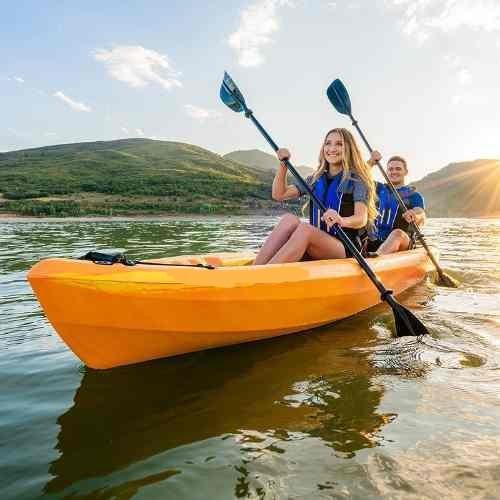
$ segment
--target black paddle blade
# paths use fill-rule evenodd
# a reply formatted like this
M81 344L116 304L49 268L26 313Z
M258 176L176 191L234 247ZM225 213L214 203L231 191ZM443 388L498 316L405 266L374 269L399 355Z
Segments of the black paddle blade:
M396 334L398 337L405 336L417 336L429 334L428 330L424 325L411 311L400 304L392 297L389 303L391 305L395 318Z
M220 89L220 97L223 102L231 109L236 112L240 112L245 111L246 107L245 100L243 96L238 88L232 79L226 71Z
M438 273L438 278L436 282L436 284L442 286L450 288L458 288L460 284L460 282L448 274L441 272L442 273Z
M335 79L330 85L327 90L327 96L330 101L339 113L346 115L351 115L351 104L349 96L347 90L343 84L340 79Z

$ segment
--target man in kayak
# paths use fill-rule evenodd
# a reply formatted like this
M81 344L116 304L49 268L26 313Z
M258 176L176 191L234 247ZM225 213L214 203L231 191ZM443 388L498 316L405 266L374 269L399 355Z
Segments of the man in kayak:
M378 214L375 226L375 230L370 233L367 241L366 250L368 256L373 257L405 250L411 249L414 242L414 235L409 224L414 223L420 226L424 225L426 220L424 199L421 194L416 191L414 187L405 185L405 177L408 173L406 160L399 156L392 156L387 163L387 175L401 197L408 210L404 211L400 208L391 188L386 184L377 182L376 190L378 199ZM367 163L372 166L382 158L378 151L374 151Z

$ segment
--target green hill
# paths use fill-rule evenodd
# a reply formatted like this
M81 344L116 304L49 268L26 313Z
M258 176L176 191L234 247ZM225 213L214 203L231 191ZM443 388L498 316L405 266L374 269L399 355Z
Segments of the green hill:
M177 142L155 141L147 139L129 139L123 140L69 144L9 152L0 154L0 210L35 215L67 215L181 212L186 213L241 212L277 207L270 199L270 190L273 176L271 172L248 167L196 146Z
M483 159L467 162L453 163L436 172L428 175L413 185L425 196L428 214L432 217L473 217L500 216L500 160Z
M229 153L223 156L225 158L239 163L248 166L263 170L271 171L273 172L277 169L279 162L275 156L256 149L251 150L240 150ZM313 173L313 169L303 165L301 166L296 166L297 171L302 175L306 177Z
M0 211L31 215L72 216L97 214L111 215L177 213L249 213L257 211L271 212L284 206L271 200L271 187L274 171L278 163L274 156L258 150L236 151L223 157L199 147L183 143L140 139L79 143L45 147L4 153L0 153ZM435 217L455 217L500 216L500 160L477 160L470 162L454 163L425 177L414 184L425 196L429 215ZM289 209L297 209L302 202L287 203ZM309 170L301 174L308 176Z

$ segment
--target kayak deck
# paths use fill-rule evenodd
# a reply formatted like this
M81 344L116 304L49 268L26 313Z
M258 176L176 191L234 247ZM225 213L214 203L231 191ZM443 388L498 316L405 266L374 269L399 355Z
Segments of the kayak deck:
M167 264L210 264L216 268L139 265L99 265L88 261L64 259L47 259L35 265L28 274L28 278L49 320L65 342L87 366L102 369L210 348L262 339L314 328L352 315L380 303L379 293L353 258L257 266L252 266L255 254L247 252L174 257L149 261ZM371 266L386 287L398 294L421 281L433 267L422 248L369 260Z

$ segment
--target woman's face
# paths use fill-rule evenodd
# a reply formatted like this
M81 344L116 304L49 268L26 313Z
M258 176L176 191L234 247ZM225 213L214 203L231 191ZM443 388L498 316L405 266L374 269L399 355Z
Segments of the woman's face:
M343 140L341 136L338 132L331 132L326 138L323 148L323 153L326 160L329 164L333 164L337 165L342 163L343 157Z

